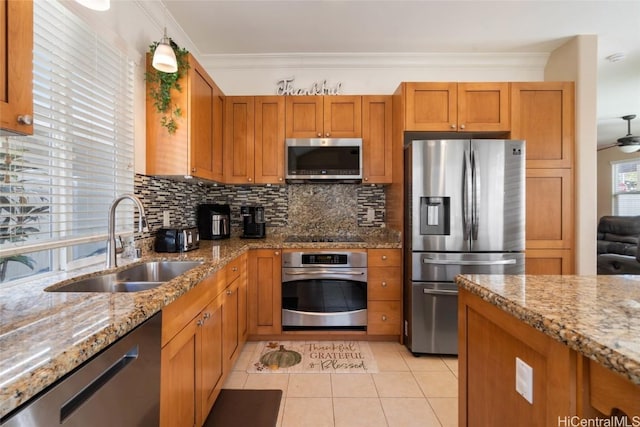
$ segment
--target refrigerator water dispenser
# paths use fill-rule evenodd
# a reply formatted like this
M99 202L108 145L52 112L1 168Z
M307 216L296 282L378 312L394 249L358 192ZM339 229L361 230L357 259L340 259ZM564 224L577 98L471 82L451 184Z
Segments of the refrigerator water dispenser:
M450 197L420 197L420 234L425 235L450 235Z

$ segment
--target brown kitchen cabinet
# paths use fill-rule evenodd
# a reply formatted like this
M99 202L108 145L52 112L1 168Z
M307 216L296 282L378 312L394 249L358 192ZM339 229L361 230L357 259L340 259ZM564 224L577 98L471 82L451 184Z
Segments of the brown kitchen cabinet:
M249 332L251 336L272 335L278 335L282 333L281 318L281 249L257 249L249 251L249 305Z
M234 96L225 98L225 135L224 144L225 150L224 167L225 175L224 182L231 184L284 184L284 129L285 117L284 98L275 96L248 97L244 96Z
M512 122L511 139L526 139L526 274L572 274L574 270L574 218L575 214L574 197L574 148L575 144L574 89L574 82L522 82L511 84Z
M406 131L458 131L462 132L483 131L510 131L509 83L503 82L479 83L419 82L408 82L404 84L405 120L404 127Z
M286 138L362 138L362 113L361 96L354 96L339 95L335 96L286 96Z
M373 95L362 96L362 127L363 149L363 183L372 184L388 184L392 182L392 97L388 95L377 96Z
M368 265L367 300L367 335L391 335L400 336L402 331L402 255L400 249L369 249L367 260Z
M0 130L24 135L33 134L33 0L0 0L0 54Z
M166 307L163 312L161 364L160 425L165 427L186 426L202 426L220 391L224 377L223 352L223 313L222 309L223 297L220 292L225 282L225 274L218 272L204 280L186 294Z
M188 57L189 68L182 84L182 91L173 91L171 95L173 103L183 111L181 117L177 118L177 130L172 134L160 124L162 116L155 109L153 100L147 95L146 114L146 166L147 174L161 176L190 176L218 182L222 182L223 174L223 129L223 105L224 95L204 69L190 53ZM147 68L151 70L151 56L147 54Z

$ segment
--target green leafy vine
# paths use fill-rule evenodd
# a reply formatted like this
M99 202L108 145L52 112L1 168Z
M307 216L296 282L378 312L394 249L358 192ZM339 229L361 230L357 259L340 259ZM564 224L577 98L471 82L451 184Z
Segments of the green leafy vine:
M185 76L189 67L187 50L179 47L171 40L171 45L175 53L177 62L177 72L173 73L167 73L159 71L151 66L145 74L145 78L147 82L148 96L152 99L157 112L161 114L160 124L167 129L170 134L174 134L178 127L176 119L182 116L182 110L180 106L174 104L170 94L172 90L182 91L182 87L180 83L182 77ZM152 58L159 43L155 42L149 46L149 51Z

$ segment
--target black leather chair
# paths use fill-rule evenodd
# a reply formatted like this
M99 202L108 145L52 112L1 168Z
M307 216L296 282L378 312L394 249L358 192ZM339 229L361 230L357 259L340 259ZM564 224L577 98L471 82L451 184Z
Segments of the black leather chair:
M620 274L640 274L640 253L638 248L638 244L640 236L640 216L603 216L600 220L598 225L597 258L597 273L605 275Z

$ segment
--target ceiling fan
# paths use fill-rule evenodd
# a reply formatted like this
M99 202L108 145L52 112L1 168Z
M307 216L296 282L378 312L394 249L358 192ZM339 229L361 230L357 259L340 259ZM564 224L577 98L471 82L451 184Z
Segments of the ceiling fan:
M625 153L632 153L640 150L640 136L632 136L630 129L630 121L637 117L634 115L626 115L621 117L623 120L627 121L628 128L627 135L618 139L617 144L618 148Z

